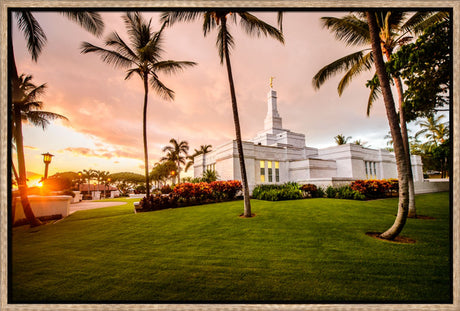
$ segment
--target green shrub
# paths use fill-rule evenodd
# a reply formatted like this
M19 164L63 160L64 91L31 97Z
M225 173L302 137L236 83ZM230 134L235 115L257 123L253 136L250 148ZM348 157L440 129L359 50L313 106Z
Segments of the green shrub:
M364 195L357 191L352 189L349 185L345 185L347 186L342 186L336 189L336 198L343 199L362 200L366 199L365 195Z
M337 191L334 187L330 186L328 186L325 192L326 193L326 197L329 198L335 198L336 196Z
M265 184L256 186L252 194L253 198L263 200L273 201L288 200L301 199L303 196L298 184L294 182L290 182L280 185L267 185Z

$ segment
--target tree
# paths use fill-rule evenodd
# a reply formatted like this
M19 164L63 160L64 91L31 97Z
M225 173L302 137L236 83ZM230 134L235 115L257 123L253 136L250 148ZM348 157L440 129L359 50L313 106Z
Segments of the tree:
M202 154L203 156L203 170L204 172L205 160L205 155L210 152L211 152L212 145L201 145L199 150L195 149L193 154L186 157L189 160L186 165L185 170L186 171L192 166L194 165L194 158L197 156Z
M119 67L128 69L124 80L131 78L132 74L137 74L142 80L144 88L143 115L143 135L145 175L146 193L148 198L150 191L148 155L147 134L147 112L149 84L151 88L164 100L174 100L174 91L165 86L159 79L159 74L164 73L168 74L177 72L187 67L195 65L195 62L184 61L162 60L161 56L164 51L162 48L164 24L158 32L153 31L151 25L151 19L147 22L139 12L128 12L123 17L131 45L130 47L115 31L105 39L105 46L114 49L107 49L99 47L87 42L82 43L82 53L98 53L103 61L117 68Z
M408 12L398 11L379 10L375 12L382 52L389 61L393 52L398 46L406 43L413 38L409 35L410 32L414 33L420 30L420 25L427 25L429 22L434 23L435 20L445 18L444 14L426 11L416 12L408 18ZM313 79L313 84L315 88L319 88L328 78L342 71L346 72L344 76L339 83L338 88L339 97L355 76L366 70L370 70L372 67L373 58L369 48L367 47L359 51L343 57L320 69ZM335 32L336 38L345 41L347 45L362 46L362 45L369 46L370 40L369 28L367 24L365 13L357 12L359 13L351 13L342 18L326 17L322 17L323 25ZM410 161L409 142L404 111L403 90L401 80L396 76L392 77L398 93L398 105L401 130L406 157L409 164L409 182L410 200L409 215L416 218L415 199L415 192ZM370 87L371 91L368 99L367 114L369 116L372 105L377 98L380 92L380 84L378 80L378 75L374 74L374 78L365 85Z
M252 217L250 199L242 141L236 94L230 58L230 51L234 44L234 40L229 30L227 21L230 20L236 23L239 16L240 24L249 35L261 36L260 35L270 36L284 44L284 39L282 34L279 30L257 18L256 16L244 11L234 11L227 9L218 9L218 10L202 12L196 11L174 11L162 13L162 21L171 25L177 22L184 21L190 21L203 18L203 32L205 37L212 29L218 29L218 34L216 42L221 64L225 61L229 85L236 138L242 182L244 201L244 217Z
M152 180L156 181L157 183L157 188L160 188L162 184L166 183L167 179L173 177L172 172L176 172L177 171L177 167L175 162L173 161L167 160L163 162L159 162L155 163L154 167L152 170L151 174Z
M334 137L335 141L337 145L343 145L348 143L348 141L353 137L349 136L345 137L344 135L340 134L338 134L338 135Z
M376 12L365 11L368 23L373 57L377 75L379 79L392 138L393 138L399 183L399 199L397 216L394 223L390 228L380 235L381 238L392 240L398 236L402 230L407 220L409 199L408 190L408 175L409 164L405 152L400 129L399 124L389 80L385 67L385 64L382 56L381 43L379 36L379 30L376 19Z
M143 183L145 181L145 177L143 175L135 173L129 172L121 172L117 173L113 173L107 176L111 179L111 183L115 185L120 192L124 195L127 195L129 189L133 189L137 187L138 185Z
M182 141L178 142L176 139L172 138L169 142L170 142L171 146L165 146L162 150L163 152L167 152L167 156L162 158L161 160L163 161L168 160L175 162L175 163L177 167L177 173L178 183L180 183L180 176L181 164L186 164L186 158L188 154L189 146L187 141Z
M22 74L17 78L12 78L12 103L10 109L13 142L16 147L18 166L18 178L17 183L21 198L21 202L24 210L25 215L31 226L36 226L42 224L35 216L31 208L27 195L27 184L25 158L23 141L22 122L26 121L36 126L41 126L43 131L52 119L68 119L61 115L43 110L43 103L37 99L44 93L46 86L45 84L38 86L32 83L32 76Z
M32 57L32 61L37 61L39 55L46 42L46 36L43 30L33 15L30 10L24 9L14 11L19 30L24 34L27 42L27 47ZM27 218L32 226L39 225L40 221L36 219L30 207L30 203L27 196L27 187L25 175L25 162L22 141L22 127L18 127L17 132L13 131L13 139L19 139L20 146L18 149L18 164L19 172L18 176L22 182L17 182L20 190L21 201ZM96 35L101 34L103 29L103 23L99 13L78 11L61 12L79 24L86 29ZM15 60L12 36L8 36L8 54L9 78L14 89L24 79L19 76ZM13 116L12 123L16 122Z
M422 128L415 135L415 137L419 137L421 134L425 134L425 139L427 139L426 146L430 148L432 147L436 147L441 144L445 142L449 135L449 127L448 123L443 123L439 122L444 118L444 115L440 115L437 117L433 115L427 117L426 120L417 122L417 124Z
M451 74L450 71L451 65L450 22L450 18L445 19L425 29L423 34L413 43L402 46L400 50L391 56L391 61L387 63L387 69L391 74L402 78L407 88L404 92L404 113L407 120L414 120L419 117L428 117L436 111L445 108L449 103L449 94Z

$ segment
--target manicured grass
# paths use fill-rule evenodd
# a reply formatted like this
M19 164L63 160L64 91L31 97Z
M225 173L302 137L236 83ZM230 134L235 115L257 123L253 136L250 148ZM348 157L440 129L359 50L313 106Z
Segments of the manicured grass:
M364 202L333 199L312 199L277 202L252 200L252 207L256 217L248 219L238 217L242 212L242 201L206 205L134 214L131 200L125 205L77 212L62 221L37 228L17 227L12 230L12 259L10 303L25 302L262 302L270 303L281 302L311 303L331 302L452 302L451 278L449 193L437 193L417 196L418 213L436 218L431 220L409 219L401 235L416 239L416 244L400 244L374 239L364 234L369 231L383 231L393 224L397 207L397 198Z

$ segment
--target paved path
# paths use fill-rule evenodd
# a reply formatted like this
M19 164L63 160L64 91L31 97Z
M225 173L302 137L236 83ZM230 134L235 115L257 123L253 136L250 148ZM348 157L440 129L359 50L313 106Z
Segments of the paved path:
M127 203L125 202L99 202L83 201L78 203L70 204L70 211L69 215L77 211L84 210L100 208L114 206L123 205Z

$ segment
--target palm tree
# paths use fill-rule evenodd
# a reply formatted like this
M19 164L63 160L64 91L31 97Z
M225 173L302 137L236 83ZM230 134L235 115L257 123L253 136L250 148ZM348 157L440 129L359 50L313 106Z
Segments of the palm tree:
M425 145L430 148L439 146L440 144L444 143L449 136L449 127L448 123L443 123L439 122L444 118L444 115L440 115L439 117L432 116L428 117L425 121L420 121L416 123L423 129L418 131L415 135L415 137L419 137L421 134L425 134L425 138L428 140Z
M162 60L161 56L164 51L162 50L164 24L158 32L153 31L151 25L151 19L147 22L139 12L128 12L123 17L130 41L131 47L121 38L117 32L114 32L106 38L105 45L114 49L107 49L99 47L87 42L82 43L82 53L98 53L103 61L115 67L119 67L128 69L125 79L129 79L133 74L137 74L141 78L144 88L143 117L143 133L144 155L146 193L148 198L150 192L147 135L147 110L149 85L159 96L165 100L174 100L174 91L165 86L159 79L159 73L174 73L187 67L195 65L195 62L184 61Z
M345 137L344 135L340 134L338 134L338 135L334 137L335 141L337 145L342 145L347 144L348 141L352 138L351 136Z
M44 93L46 86L45 84L38 86L32 83L32 76L21 74L18 78L12 77L12 98L11 113L13 141L16 147L18 166L17 182L25 215L32 226L40 225L41 223L35 216L31 208L27 195L27 186L26 171L24 151L22 125L22 121L27 121L36 126L41 126L44 130L51 120L58 119L68 119L63 116L58 114L46 111L42 111L43 103L37 99Z
M236 95L230 59L230 50L234 45L234 41L228 27L228 19L236 24L238 16L243 29L250 35L260 36L261 35L270 36L284 44L284 39L282 34L279 30L257 18L256 16L244 11L233 11L229 9L219 9L212 11L207 11L203 12L197 11L173 11L163 13L161 19L170 25L182 21L190 21L203 18L203 32L205 37L211 30L218 28L218 33L216 42L221 64L225 61L230 91L236 139L242 182L244 201L244 217L252 217L248 184L242 142Z
M395 156L397 167L399 183L399 200L397 216L393 225L386 231L379 236L382 238L392 240L400 234L407 220L409 200L408 191L408 171L409 167L402 140L403 140L399 126L399 122L391 89L389 79L387 75L382 54L381 43L379 36L379 30L376 18L376 13L367 11L366 13L374 63L380 84L385 106L390 129L394 144Z
M195 149L193 154L186 157L189 160L186 165L185 170L186 171L192 166L194 165L194 158L197 156L202 154L203 156L203 170L204 172L205 162L205 155L210 152L211 152L212 145L201 145L199 150Z
M375 12L377 21L382 48L382 52L389 61L393 52L399 45L405 44L413 38L408 34L412 33L421 32L428 24L447 17L445 12L434 13L426 11L422 12L417 12L408 18L408 12L379 10ZM338 88L339 97L355 76L366 70L371 70L373 59L370 48L367 47L359 51L343 57L320 69L313 79L313 84L315 88L319 88L328 78L342 71L346 72L344 76L339 83ZM370 40L369 30L365 14L360 12L356 14L352 13L341 18L327 17L322 17L323 25L335 32L336 38L345 41L347 45L361 46L364 45L369 46ZM407 131L406 121L404 113L403 90L400 78L394 76L393 80L397 88L398 96L398 102L401 130L407 161L409 162L410 216L416 218L415 201L415 192L410 161L409 141ZM368 84L371 90L368 100L367 113L368 117L373 103L377 99L380 88L376 73L374 77Z
M37 61L39 55L46 42L46 35L38 22L29 9L22 9L14 11L17 21L18 28L25 36L27 43L27 47L32 57L32 60ZM100 13L79 11L60 12L80 24L85 29L96 35L102 34L104 26ZM9 59L8 64L11 76L10 77L13 88L20 83L23 78L19 76L15 60L12 36L8 36L8 55ZM38 219L33 215L27 195L27 184L24 176L20 175L21 183L17 183L21 185L20 190L21 200L28 220L31 221L31 225L36 225L40 223ZM13 134L13 140L17 134L21 145L18 149L18 165L25 175L25 163L22 142L22 127L17 133ZM51 115L49 115L50 119L55 118ZM42 121L47 120L46 116ZM31 114L37 114L36 112ZM46 124L46 122L41 124Z
M172 138L169 142L171 143L171 146L165 146L162 150L163 152L167 152L167 156L162 158L161 160L163 161L168 160L174 161L176 163L177 169L177 176L179 184L180 182L180 176L181 164L186 164L185 161L187 157L189 148L188 142L186 141L182 141L178 142L176 139Z

